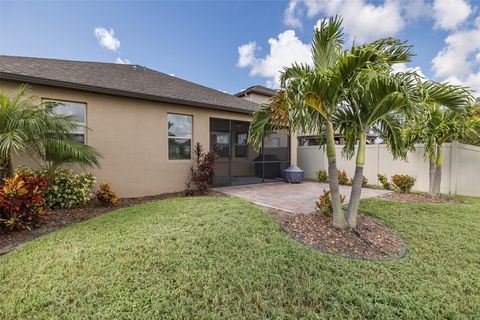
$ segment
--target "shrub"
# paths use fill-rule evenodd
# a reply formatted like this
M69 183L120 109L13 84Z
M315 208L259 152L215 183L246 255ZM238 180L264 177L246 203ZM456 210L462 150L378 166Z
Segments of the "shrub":
M205 153L201 144L197 143L194 147L192 151L193 155L193 163L190 169L190 174L189 179L186 183L186 195L203 194L207 193L210 187L213 183L215 161L217 157L217 148L214 144L213 149Z
M326 170L324 169L317 171L317 181L320 182L328 182L328 175Z
M379 181L382 185L384 189L389 190L391 190L391 185L386 176L381 174L378 174L377 176Z
M98 201L102 204L107 206L111 206L115 205L118 199L116 193L112 191L111 192L110 186L108 182L102 182L99 189L95 194L96 196Z
M25 170L17 172L13 177L4 180L4 184L0 190L0 228L9 230L20 229L29 229L36 224L44 211L45 205L44 191L48 183L48 178L30 171Z
M80 174L75 174L72 170L61 168L57 168L50 177L50 182L45 193L45 198L47 207L52 209L55 208L70 208L83 205L91 199L91 190L96 181L94 176L90 173Z
M367 187L368 183L368 179L364 176L362 178L362 187Z
M341 170L337 170L339 184L344 185L348 185L349 181L349 179L345 170L339 171Z
M417 179L413 177L408 175L395 175L391 177L392 184L401 192L405 193L409 193L414 185Z
M368 179L364 176L362 178L362 188L367 187L368 183ZM347 185L351 185L349 186L353 185L353 178L350 178L348 181Z
M319 213L323 215L330 216L333 214L333 210L332 203L330 195L330 191L326 190L323 190L323 195L320 196L318 201L316 203L316 207ZM342 195L340 195L341 204L345 202L346 197Z

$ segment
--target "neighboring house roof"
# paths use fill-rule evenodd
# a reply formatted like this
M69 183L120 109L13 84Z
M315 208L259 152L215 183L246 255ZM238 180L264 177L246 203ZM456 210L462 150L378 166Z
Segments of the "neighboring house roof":
M188 81L137 65L63 60L40 58L9 56L0 55L0 80L8 80L66 88L122 96L208 108L249 114L258 109L259 105L244 99Z
M255 85L255 86L250 87L235 94L234 95L238 97L239 97L250 94L250 93L254 93L262 95L269 97L273 96L276 92L276 90L259 85Z

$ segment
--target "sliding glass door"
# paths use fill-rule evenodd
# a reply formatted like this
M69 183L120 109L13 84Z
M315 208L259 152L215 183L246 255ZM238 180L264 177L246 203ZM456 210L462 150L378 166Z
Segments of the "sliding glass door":
M215 168L215 186L223 186L249 184L267 182L283 179L283 170L289 166L289 138L287 130L280 130L265 138L259 151L255 151L247 142L248 135L249 123L244 121L230 120L226 119L210 118L210 144L212 149L215 144L218 151L218 157Z

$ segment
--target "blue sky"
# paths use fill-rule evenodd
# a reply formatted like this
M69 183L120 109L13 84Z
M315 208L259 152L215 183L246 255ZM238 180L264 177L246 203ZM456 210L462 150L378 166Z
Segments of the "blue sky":
M365 42L388 36L394 36L412 43L417 56L407 65L398 66L398 70L416 68L428 77L441 81L447 80L472 86L480 91L480 23L479 12L480 2L463 0L403 0L369 1L365 0L311 1L188 1L84 2L0 1L0 54L109 62L122 61L142 65L217 89L233 93L255 84L275 86L278 72L281 66L290 64L294 61L309 63L308 48L313 28L320 18L340 13L344 18L347 41Z

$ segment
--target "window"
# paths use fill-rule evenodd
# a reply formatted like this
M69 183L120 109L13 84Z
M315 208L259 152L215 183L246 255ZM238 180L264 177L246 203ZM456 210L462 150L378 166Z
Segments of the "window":
M232 142L234 145L234 154L235 158L248 158L248 149L247 140L249 127L249 123L244 121L231 121L231 128L233 140Z
M168 114L168 156L169 160L178 160L191 159L192 131L192 116L187 115L173 114Z
M229 137L230 139L229 133L219 132L212 132L211 135L211 139L212 145L215 144L217 148L217 154L219 158L228 158L229 156Z
M65 115L74 116L79 126L76 131L71 133L72 134L72 138L83 144L87 143L86 142L86 103L71 102L55 100L45 100L44 103L49 107L53 108L54 113L60 115Z
M239 133L236 135L235 152L235 157L238 158L247 158L247 133Z
M272 148L280 148L281 144L281 142L280 138L272 138L271 143Z

